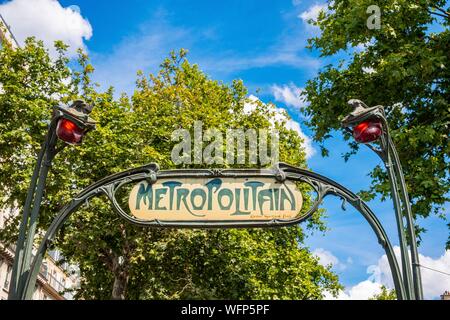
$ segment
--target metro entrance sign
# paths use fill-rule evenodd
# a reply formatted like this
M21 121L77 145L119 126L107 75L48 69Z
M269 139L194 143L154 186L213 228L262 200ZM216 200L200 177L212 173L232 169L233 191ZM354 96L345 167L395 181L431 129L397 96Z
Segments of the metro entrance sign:
M302 194L293 181L287 181L281 182L274 178L262 177L256 177L250 178L246 177L238 178L225 177L221 178L214 177L190 178L166 178L151 184L146 181L140 182L134 186L129 197L129 208L133 216L141 220L200 221L220 221L224 222L239 221L263 221L277 219L285 220L294 219L299 215L302 205Z
M304 202L303 192L314 190L319 193L315 188L307 185L296 177L287 176L281 168L285 164L279 164L270 169L194 169L160 170L156 164L151 164L147 167L152 173L145 178L140 174L131 175L121 182L103 188L111 201L114 210L121 216L131 222L139 225L185 227L258 227L296 224L309 216L309 211L302 210ZM116 194L123 193L123 189L127 190L127 205L122 201L116 199Z
M35 256L19 299L31 299L38 274L46 251L50 247L59 230L72 214L94 197L106 195L110 202L113 210L120 216L133 224L152 227L200 228L277 227L294 225L308 218L316 211L326 196L334 195L353 206L368 222L385 252L390 266L398 298L405 299L405 288L393 249L387 235L380 222L372 211L358 196L335 181L316 173L281 163L270 169L196 169L160 170L155 163L108 176L92 184L82 191L60 210L44 236ZM306 195L301 190L308 193L308 206L301 207ZM307 185L299 190L298 185Z
M93 183L78 194L59 211L45 234L30 266L28 258L22 263L23 267L13 280L18 284L10 294L10 299L31 299L45 252L51 247L58 232L71 215L92 198L105 195L110 202L113 210L124 219L136 225L152 227L195 228L279 227L293 225L311 217L325 198L330 195L342 198L343 204L348 203L356 209L369 224L386 254L398 299L422 299L422 290L418 260L413 229L414 224L410 210L406 186L396 150L390 137L383 106L368 108L359 100L350 100L348 104L355 105L355 110L342 122L345 128L354 126L353 134L358 141L368 143L380 138L380 148L367 144L385 162L390 178L402 252L403 272L401 272L390 241L381 223L371 209L355 194L335 181L314 172L280 163L269 169L196 169L162 170L155 164L150 164L111 175ZM58 112L53 120L42 152L39 157L28 195L37 194L37 204L31 213L30 240L26 243L32 243L39 206L49 165L55 154L56 135L55 124L61 117ZM415 268L412 281L407 256L400 200L404 201L408 220L408 228L412 242L412 264ZM25 230L31 200L27 200L21 230ZM40 171L43 178L36 189L35 183ZM90 124L87 114L79 124ZM44 152L48 159L44 162L47 168L41 169ZM72 138L65 143L73 143ZM401 189L401 198L397 193Z

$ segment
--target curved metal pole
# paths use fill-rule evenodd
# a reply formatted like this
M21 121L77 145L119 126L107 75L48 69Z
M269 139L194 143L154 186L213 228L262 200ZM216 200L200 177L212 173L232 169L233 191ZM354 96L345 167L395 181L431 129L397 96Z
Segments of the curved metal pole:
M67 205L63 208L54 220L51 225L44 237L39 247L35 257L31 266L30 272L27 277L24 286L23 294L19 299L26 300L31 300L34 292L34 289L38 274L40 270L44 256L47 250L54 238L57 232L71 214L77 210L86 200L88 198L81 198L79 199L74 199Z
M346 200L361 213L371 227L377 237L378 241L385 251L391 270L394 284L399 301L407 298L401 277L399 267L389 240L380 222L368 206L356 195L338 183L330 179L315 173L302 169L290 166L286 164L279 164L278 169L287 177L293 180L302 181L306 182L319 188L319 192L318 201L312 207L316 209L326 195L334 195ZM51 224L43 239L33 262L30 273L27 278L24 293L21 299L31 299L36 281L45 252L53 240L57 232L68 218L84 203L90 198L102 194L106 194L111 201L111 190L108 186L120 184L125 179L133 180L142 179L151 179L157 169L156 165L153 164L146 166L130 170L107 177L93 184L84 190L68 204L62 208ZM315 210L310 210L308 215L301 220L303 220L309 217ZM284 225L291 225L299 222L295 220ZM154 225L152 226L163 227L169 225ZM209 226L210 227L219 227L219 225ZM188 227L185 225L180 225L180 227ZM206 224L202 227L209 227ZM231 224L227 227L234 227Z
M66 205L62 208L52 222L43 239L38 249L26 279L22 293L19 299L26 300L30 300L33 294L36 281L43 259L48 247L52 242L57 232L68 218L83 204L87 202L92 197L105 193L105 191L102 187L116 180L120 180L132 175L141 175L143 179L147 178L152 172L157 170L157 167L154 163L149 165L129 170L108 176L90 185L82 191Z
M412 215L410 201L401 164L395 145L391 139L389 127L384 110L383 106L378 106L375 110L376 116L381 120L383 128L383 134L381 138L381 150L375 150L371 147L381 158L388 172L393 200L396 213L397 224L399 229L398 231L400 240L402 255L402 264L405 281L410 289L408 290L411 299L423 300L423 292L420 267L413 216ZM410 242L412 273L411 277L410 262L405 235L402 212L402 208L400 202L400 198L403 203L404 213L406 220L406 228Z
M405 287L403 283L402 278L396 257L394 251L387 235L381 223L373 212L364 201L361 200L357 195L338 183L330 179L315 173L302 169L285 165L289 169L282 169L286 172L290 171L299 174L312 177L332 187L328 190L326 194L333 194L346 200L356 209L360 212L371 227L377 237L379 243L385 251L388 260L392 275L394 284L398 299L401 300L407 299Z
M414 292L416 299L423 300L423 292L421 274L418 251L417 247L417 243L415 231L414 221L411 209L410 201L403 172L397 151L394 144L389 136L388 141L389 149L393 156L393 162L395 171L398 177L401 194L402 199L405 207L406 214L407 230L410 242L411 252L411 259L413 275Z
M380 121L382 128L382 133L380 141L380 150L369 143L365 144L380 157L384 164L388 173L391 192L395 213L400 244L402 265L404 280L408 295L412 299L423 300L423 293L417 244L415 232L414 221L411 210L411 206L401 165L395 146L390 136L389 126L383 106L380 105L369 108L362 100L352 99L347 102L354 107L354 110L342 120L342 126L352 133L349 128L365 121L375 120ZM411 262L409 258L408 249L408 243L406 239L403 215L406 217L406 229L410 240Z
M414 299L415 297L413 285L411 272L409 255L408 253L407 242L404 230L405 228L402 214L402 210L397 186L398 186L391 155L389 152L385 152L384 156L382 159L388 172L389 180L397 225L397 231L398 231L401 254L402 269L405 285L407 289L407 294L409 299ZM382 136L381 143L383 150L387 150L388 146L387 147L389 137L386 131L386 136Z
M37 162L33 172L25 203L21 222L19 228L19 235L16 244L16 250L8 299L17 299L23 296L25 281L29 274L34 241L40 209L47 177L52 161L58 152L62 150L66 145L65 143L61 148L56 148L58 138L56 131L57 123L61 117L68 119L84 130L83 135L95 128L95 121L88 116L93 107L86 105L82 100L76 100L70 107L56 106L54 109L48 130L38 156Z
M16 299L20 297L25 279L24 274L29 271L29 266L32 254L32 249L36 226L38 216L46 180L52 160L57 153L54 148L56 141L56 136L55 129L57 118L54 116L51 121L46 135L37 159L37 162L32 176L25 203L21 222L19 228L19 236L16 245L15 256L11 278L11 282L9 290L9 299ZM31 210L32 201L33 205Z
M15 299L19 298L16 294L19 287L19 283L22 267L27 226L28 224L30 211L31 207L31 203L33 200L36 189L36 186L40 170L42 165L42 161L44 157L47 144L46 140L42 145L41 149L38 156L36 165L31 179L30 186L28 190L25 203L21 222L19 228L19 234L17 242L16 241L15 257L12 270L11 281L9 289L9 299Z
M57 138L55 130L54 131L55 120L52 122L49 141L40 174L35 197L28 227L28 233L25 248L22 266L21 278L19 281L19 287L18 294L23 291L24 282L29 271L32 258L32 254L35 236L40 209L49 170L53 159L56 154L55 147Z

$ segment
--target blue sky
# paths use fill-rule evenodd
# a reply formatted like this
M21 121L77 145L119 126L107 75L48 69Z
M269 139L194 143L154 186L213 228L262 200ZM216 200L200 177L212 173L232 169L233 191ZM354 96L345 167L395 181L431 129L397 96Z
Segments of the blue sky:
M304 103L296 97L308 79L312 78L326 64L335 62L337 58L320 58L318 53L309 51L305 47L307 38L317 34L318 30L306 23L306 18L314 17L325 1L288 0L284 1L149 1L137 0L125 2L118 1L34 0L0 1L0 11L20 42L28 35L35 35L50 44L52 40L63 39L74 47L82 45L87 50L96 69L94 79L104 86L113 85L118 92L133 92L136 70L141 69L146 73L157 71L159 65L169 51L184 48L189 50L188 60L195 63L211 77L228 83L237 78L242 79L251 94L266 102L275 102L278 107L285 108L307 137L313 134L303 123L304 119L297 108ZM347 211L341 211L339 200L330 198L324 204L328 214L327 223L330 230L324 234L316 232L307 238L306 244L321 257L321 262L334 262L334 267L346 289L341 298L360 298L374 292L374 287L380 283L390 283L385 278L387 271L382 258L383 252L369 226L357 212L348 206ZM367 174L381 161L368 148L361 148L360 152L346 163L341 156L348 148L337 131L326 144L330 151L329 158L322 158L316 144L312 143L312 148L316 150L308 159L309 166L312 170L334 179L355 192L369 186L370 180ZM423 242L419 249L427 263L443 271L450 272L450 253L443 250L448 233L445 223L435 216L418 222L429 231L423 235ZM384 225L394 245L398 244L392 204L376 199L368 203ZM439 284L445 283L450 290L449 277L423 270L427 273L424 277L426 296L431 299L441 293Z

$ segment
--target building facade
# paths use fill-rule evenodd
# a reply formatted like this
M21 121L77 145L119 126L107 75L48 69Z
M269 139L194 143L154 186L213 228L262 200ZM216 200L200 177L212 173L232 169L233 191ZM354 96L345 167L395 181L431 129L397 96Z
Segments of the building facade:
M61 265L57 262L63 259L59 251L54 250L49 252L44 261L37 279L33 299L40 300L56 300L73 299L73 293L68 291L78 286L79 272L75 266L70 266L66 263ZM7 299L11 278L12 269L14 260L14 245L8 247L0 242L0 300ZM7 45L14 49L20 47L11 30L4 19L0 14L0 47ZM15 215L19 214L18 210L10 210L0 209L0 233L7 222L7 220ZM2 92L2 87L0 82L0 95Z
M57 263L63 259L61 253L57 250L51 250L48 254L43 262L40 272L38 276L33 297L36 300L58 300L73 299L73 294L72 289L76 288L79 284L79 272L75 266L71 266L66 263ZM14 259L14 245L10 246L6 246L0 243L0 300L4 300L8 298L9 287ZM9 218L17 214L17 210L12 212L7 210L0 210L0 233Z
M449 292L448 290L444 292L441 296L441 300L450 300L450 290Z

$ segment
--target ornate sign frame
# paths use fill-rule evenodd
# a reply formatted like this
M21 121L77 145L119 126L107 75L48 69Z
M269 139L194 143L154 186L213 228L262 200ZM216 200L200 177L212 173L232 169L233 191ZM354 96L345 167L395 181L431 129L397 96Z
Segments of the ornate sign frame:
M221 178L226 179L273 179L273 181L282 184L288 181L297 182L299 180L292 177L287 177L278 165L272 169L190 169L168 170L160 171L157 166L150 165L148 172L137 172L119 180L108 184L102 188L103 192L107 195L115 212L123 218L131 223L139 225L161 227L192 228L224 228L228 227L235 228L242 227L246 228L251 227L268 227L292 225L300 222L309 217L317 208L318 204L311 207L306 213L298 213L294 218L288 219L251 219L239 220L235 219L221 220L200 220L202 219L166 220L156 219L152 220L140 219L127 213L119 204L116 195L121 188L127 184L138 183L145 180L149 184L154 184L161 179L190 179L188 180ZM313 189L319 194L319 190L313 186Z

